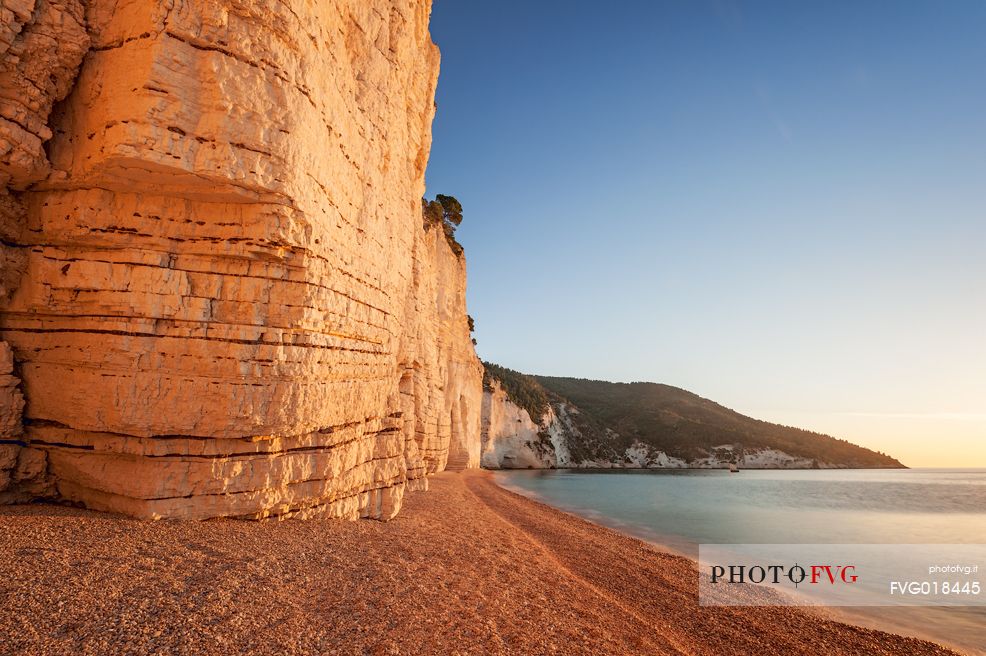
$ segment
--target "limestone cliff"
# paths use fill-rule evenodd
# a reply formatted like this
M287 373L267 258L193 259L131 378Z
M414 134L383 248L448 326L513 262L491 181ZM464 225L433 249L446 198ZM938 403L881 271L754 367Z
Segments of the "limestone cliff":
M481 466L491 469L565 467L571 465L567 450L565 426L552 407L548 406L543 415L535 423L527 410L513 403L499 381L493 380L484 391L482 407L481 439L482 443Z
M424 230L420 211L440 56L428 33L430 2L406 0L119 2L115 0L1 0L4 19L0 34L0 157L4 303L0 310L0 334L14 358L0 357L1 497L10 500L50 496L142 517L286 516L393 517L407 488L425 487L428 472L478 466L482 369L470 340L465 311L465 265L438 230Z

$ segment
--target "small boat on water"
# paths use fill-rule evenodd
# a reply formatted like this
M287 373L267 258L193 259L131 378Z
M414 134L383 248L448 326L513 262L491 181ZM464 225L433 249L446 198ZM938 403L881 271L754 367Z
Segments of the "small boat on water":
M732 463L729 464L729 469L730 473L738 473L739 469L736 464Z

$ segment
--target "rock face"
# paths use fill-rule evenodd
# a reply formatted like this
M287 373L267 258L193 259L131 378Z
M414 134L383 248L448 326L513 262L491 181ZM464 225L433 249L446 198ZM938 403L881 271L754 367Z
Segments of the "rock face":
M481 440L482 444L481 463L484 468L494 469L507 468L539 468L550 467L556 464L557 458L542 447L542 428L540 424L533 421L527 411L511 402L499 382L494 380L490 388L484 391L482 406ZM553 417L540 418L546 423L552 423Z
M28 250L19 243L26 227L26 213L20 192L49 176L50 167L43 145L53 135L47 123L52 106L69 92L80 63L90 44L84 25L84 8L79 0L0 0L0 308L9 301L25 270ZM10 344L0 340L0 502L22 501L51 494L54 489L46 473L47 459L43 451L24 447L22 414L25 403Z
M6 261L3 280L10 297L0 311L0 337L12 347L25 399L23 428L14 427L7 442L42 464L30 477L34 492L10 478L7 496L42 492L97 508L144 517L284 516L393 517L407 488L424 488L430 471L478 466L482 368L471 345L465 310L465 262L453 253L440 230L424 230L420 211L440 56L428 33L430 2L367 0L259 3L219 0L190 3L119 3L113 0L30 2L2 0L15 20L0 31L0 47L27 53L37 31L55 39L27 64L4 66L0 146L9 194L3 197ZM35 67L55 74L38 99L16 92ZM18 404L0 401L5 419Z
M490 469L577 467L581 464L573 459L568 447L569 439L577 440L579 436L578 428L570 420L569 413L574 410L570 405L562 403L549 405L537 422L533 421L528 411L512 402L499 380L492 379L484 390L481 421L482 467Z

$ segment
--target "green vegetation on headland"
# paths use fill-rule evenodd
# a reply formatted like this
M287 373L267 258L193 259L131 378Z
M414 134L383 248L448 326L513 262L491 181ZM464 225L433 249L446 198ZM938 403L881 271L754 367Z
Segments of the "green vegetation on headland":
M714 455L722 462L739 460L744 451L777 450L792 456L812 460L815 466L823 464L855 468L899 468L904 466L894 458L827 435L750 418L685 390L667 385L643 382L615 383L583 379L527 375L490 363L485 363L485 386L491 378L499 380L511 401L526 410L538 422L551 404L564 408L572 429L568 442L573 461L618 462L624 460L627 449L638 443L686 462Z

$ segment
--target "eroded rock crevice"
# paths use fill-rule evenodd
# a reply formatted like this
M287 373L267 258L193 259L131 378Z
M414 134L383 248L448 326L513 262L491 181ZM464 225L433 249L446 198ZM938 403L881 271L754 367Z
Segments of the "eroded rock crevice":
M69 93L90 42L85 26L84 6L80 0L1 0L0 5L0 166L0 308L9 304L27 271L30 249L26 242L27 212L24 200L27 189L50 176L51 168L44 145L52 136L49 118L53 105ZM20 368L6 334L0 335L0 502L14 502L53 496L55 489L48 468L47 452L31 446L23 424L25 401Z

